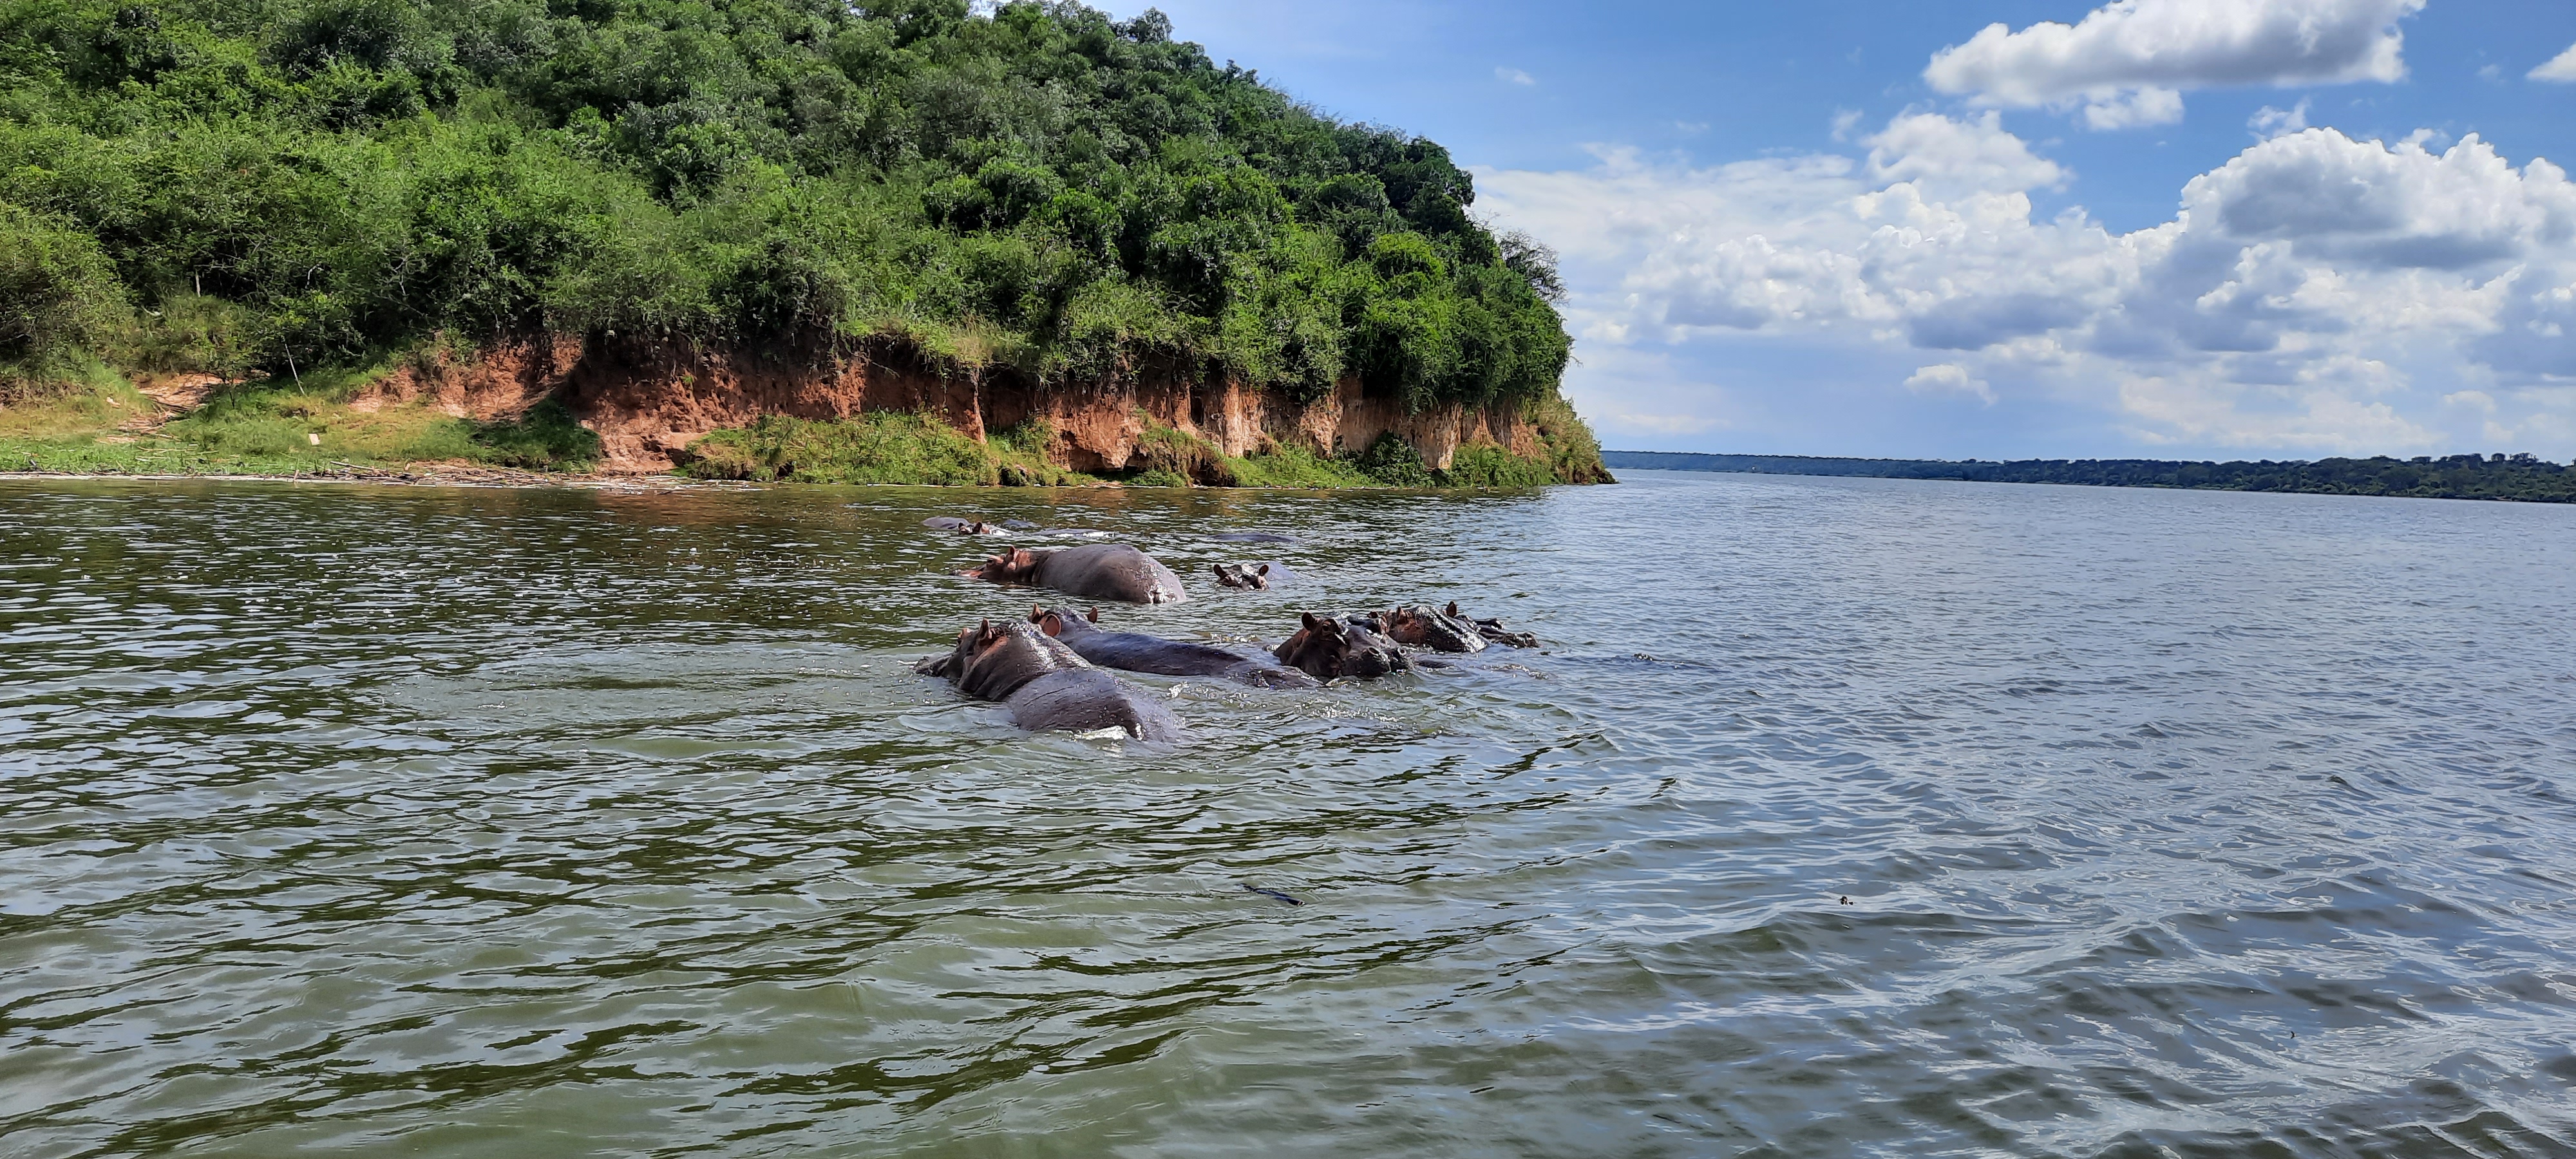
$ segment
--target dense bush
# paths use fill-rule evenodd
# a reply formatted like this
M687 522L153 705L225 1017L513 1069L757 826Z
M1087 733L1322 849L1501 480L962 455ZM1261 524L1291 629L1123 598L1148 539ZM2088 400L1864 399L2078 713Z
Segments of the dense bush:
M0 401L44 381L72 377L87 353L102 343L114 330L124 311L124 291L102 249L88 234L15 206L0 202Z
M1004 362L1053 380L1092 378L1152 357L1311 397L1351 373L1413 405L1547 396L1567 360L1552 254L1521 237L1496 238L1469 216L1474 184L1435 143L1315 115L1231 64L1218 67L1153 11L1124 23L1071 3L1007 3L982 15L953 0L0 0L0 359L21 361L76 346L164 369L287 372L380 355L442 330L475 338L540 327L722 344L905 342L958 365ZM121 347L101 328L127 318Z

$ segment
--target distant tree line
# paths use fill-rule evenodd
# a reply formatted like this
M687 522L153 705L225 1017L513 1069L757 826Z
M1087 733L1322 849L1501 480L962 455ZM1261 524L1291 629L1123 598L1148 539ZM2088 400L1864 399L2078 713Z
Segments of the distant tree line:
M2310 493L2567 503L2576 501L2576 468L2521 454L2351 458L2329 458L2312 461L2172 461L2133 459L2087 460L1952 461L1607 451L1602 456L1607 467L1754 473Z

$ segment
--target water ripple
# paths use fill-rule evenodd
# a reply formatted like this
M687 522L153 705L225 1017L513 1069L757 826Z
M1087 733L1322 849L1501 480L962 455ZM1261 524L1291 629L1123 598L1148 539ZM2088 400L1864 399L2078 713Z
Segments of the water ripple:
M366 1154L743 1154L2538 1156L2576 1154L2576 786L2570 511L2496 504L1645 473L1621 487L1488 496L850 490L645 495L226 484L0 483L0 1066L0 1148L14 1156ZM1023 732L908 668L969 621L1025 615L1029 597L948 575L984 546L918 526L931 513L1109 529L1175 564L1194 601L1111 613L1118 626L1237 643L1277 639L1298 610L1454 599L1544 637L1542 653L1488 651L1453 672L1298 695L1147 677L1197 735L1172 751ZM1228 593L1201 578L1239 527L1287 532L1296 588Z

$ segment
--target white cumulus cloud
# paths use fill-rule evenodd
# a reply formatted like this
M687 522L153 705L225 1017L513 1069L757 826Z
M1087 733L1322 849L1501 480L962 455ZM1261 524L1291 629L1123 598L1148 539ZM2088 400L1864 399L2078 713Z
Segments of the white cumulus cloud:
M2172 221L2120 234L2077 209L2037 218L2026 190L2062 181L2064 173L1984 116L1964 120L1910 112L1869 137L1866 161L1833 154L1782 156L1699 169L1607 149L1593 168L1566 172L1481 171L1479 208L1555 244L1578 291L1566 304L1576 331L1590 344L1679 351L1700 343L1818 343L1878 360L1923 350L1952 353L1916 370L1907 388L2009 402L2026 394L2101 409L2141 441L2343 452L2404 451L2437 443L2445 394L2474 389L2494 398L2514 431L2576 431L2576 185L2545 159L2516 165L2475 135L2436 152L2421 137L2389 144L2315 127L2269 137L2186 184Z
M1975 376L1965 367L1959 364L1945 363L1920 367L1903 382L1908 390L1920 394L1957 394L1976 398L1991 406L1996 400L1988 382Z
M1989 25L1965 43L1937 51L1922 75L1935 90L1999 106L2081 108L2083 122L2092 129L2114 129L2179 121L2185 90L2215 86L2394 81L2404 76L2398 20L2422 8L2424 0L2114 0L2073 25L2045 21L2016 32L2001 23Z
M1945 190L2020 190L2063 187L2068 175L2058 164L2033 154L2024 141L2001 128L1999 114L1990 110L1977 120L1964 121L1933 113L1909 113L1895 117L1882 132L1865 138L1871 179L1882 182L1918 181Z
M1531 74L1523 70L1507 67L1499 66L1494 70L1497 79L1520 86L1534 86L1538 82Z
M2573 45L2552 59L2533 69L2527 75L2529 79L2552 82L2576 83L2576 45Z

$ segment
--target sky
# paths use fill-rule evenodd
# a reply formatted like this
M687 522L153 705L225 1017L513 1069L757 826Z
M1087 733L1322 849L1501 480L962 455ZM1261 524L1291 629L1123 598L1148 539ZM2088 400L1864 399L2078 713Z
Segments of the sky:
M1176 32L1332 116L1399 127L1441 143L1477 178L1479 217L1535 236L1560 252L1576 354L1564 390L1611 448L1942 458L2262 458L2512 452L2576 459L2576 188L2561 165L2576 164L2576 0L2118 0L2112 4L1855 0L1720 4L1407 0L1156 0Z

